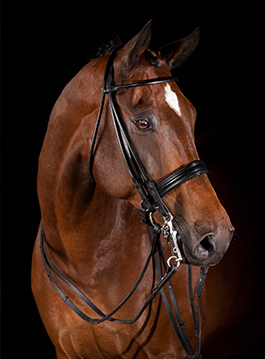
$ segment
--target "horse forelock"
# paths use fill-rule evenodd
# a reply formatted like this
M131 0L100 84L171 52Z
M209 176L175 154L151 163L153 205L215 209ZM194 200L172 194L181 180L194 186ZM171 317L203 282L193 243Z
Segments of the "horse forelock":
M90 58L89 56L89 61L91 61L97 58L98 58L109 55L116 49L120 46L123 45L123 42L120 37L118 33L116 32L111 31L111 38L104 41L94 52Z

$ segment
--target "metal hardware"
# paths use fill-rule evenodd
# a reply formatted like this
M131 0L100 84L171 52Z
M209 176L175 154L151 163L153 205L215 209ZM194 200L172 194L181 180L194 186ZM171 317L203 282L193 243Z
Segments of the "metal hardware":
M154 228L156 224L154 221L152 216L152 212L149 213L149 217L150 223L151 223Z
M177 267L179 267L180 263L180 262L182 259L183 258L179 258L175 256L172 256L167 259L167 263L168 267L172 266L170 264L171 259L175 259L175 260L177 263Z
M169 236L171 236L174 245L173 249L173 253L177 255L172 257L178 258L175 260L180 261L182 260L182 256L178 246L177 239L178 232L177 231L173 226L173 217L170 212L168 215L169 216L163 217L164 221L164 226L163 224L162 230L164 237L167 241L169 240Z

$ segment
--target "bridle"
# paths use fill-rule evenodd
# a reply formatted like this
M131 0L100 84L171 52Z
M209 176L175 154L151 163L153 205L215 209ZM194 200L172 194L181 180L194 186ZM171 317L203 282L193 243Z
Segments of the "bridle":
M114 80L114 68L113 64L117 50L111 54L105 70L102 91L102 95L100 107L96 123L90 151L89 162L89 173L94 182L95 182L92 170L93 169L94 149L105 100L105 95L108 94L109 104L116 133L122 153L130 175L137 190L142 200L141 209L141 215L145 211L147 216L159 209L163 217L167 218L170 213L161 198L175 188L190 179L199 175L209 173L203 162L197 160L192 162L171 174L159 183L155 184L148 176L134 148L131 143L118 109L115 99L116 92L125 89L142 86L153 85L162 83L175 81L176 77L171 77L157 78L130 84L120 85L115 85Z
M93 167L95 144L105 101L106 94L108 94L109 104L118 141L127 167L134 184L142 200L140 210L141 219L147 225L150 237L151 244L146 262L140 275L132 289L124 299L116 308L106 315L75 286L55 268L48 257L43 222L41 226L41 242L40 246L44 264L53 287L64 301L77 315L90 324L99 324L106 320L112 321L123 324L131 324L137 321L147 307L158 293L160 292L173 327L180 342L188 357L192 359L201 358L200 350L201 344L201 297L208 267L201 267L196 290L198 302L198 320L196 315L193 295L191 265L189 265L189 291L196 336L196 352L193 351L180 315L172 284L170 279L177 270L182 257L178 244L178 234L173 224L173 217L169 210L163 202L162 197L188 180L203 174L209 174L204 162L197 160L192 162L170 174L157 184L149 178L134 148L131 143L118 109L115 98L116 92L120 90L135 87L151 85L175 81L176 77L169 77L157 78L130 84L115 85L114 78L114 68L113 64L118 48L110 56L105 71L102 90L102 97L91 146L88 166L91 179L95 182L92 171ZM133 320L122 320L112 317L128 300L136 290L143 278L150 262L154 258L158 280L149 297ZM79 296L100 318L94 319L89 317L78 308L61 289L52 276L52 271ZM160 240L161 231L168 242L173 243L172 256L166 259ZM154 221L152 215L157 209L161 212L164 222L163 227ZM169 289L173 312L163 286L167 283ZM173 259L178 264L170 264Z

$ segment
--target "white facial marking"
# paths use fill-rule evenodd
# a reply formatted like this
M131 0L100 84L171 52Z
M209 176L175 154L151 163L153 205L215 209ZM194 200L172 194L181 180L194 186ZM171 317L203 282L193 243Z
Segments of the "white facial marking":
M173 92L169 84L167 83L165 87L165 97L166 101L170 108L171 108L175 111L178 116L181 116L181 113L178 98L175 92Z

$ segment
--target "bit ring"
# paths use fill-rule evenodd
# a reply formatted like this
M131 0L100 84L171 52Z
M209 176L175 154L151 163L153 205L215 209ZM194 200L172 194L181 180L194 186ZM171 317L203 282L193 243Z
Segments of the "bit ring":
M180 258L176 256L172 255L174 256L170 256L167 260L167 264L169 268L171 266L170 263L171 259L175 259L175 260L177 263L177 267L179 267L180 263L180 262L182 258Z

